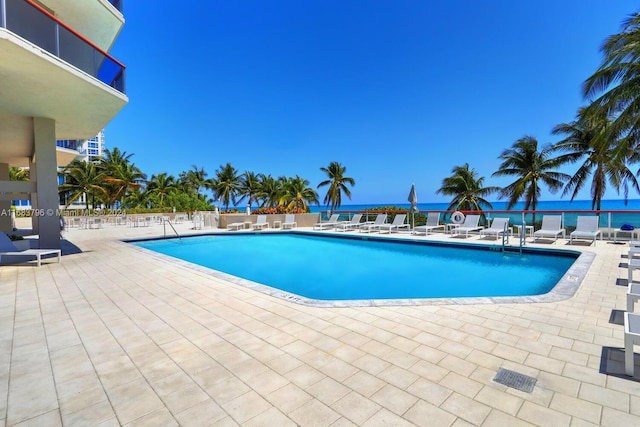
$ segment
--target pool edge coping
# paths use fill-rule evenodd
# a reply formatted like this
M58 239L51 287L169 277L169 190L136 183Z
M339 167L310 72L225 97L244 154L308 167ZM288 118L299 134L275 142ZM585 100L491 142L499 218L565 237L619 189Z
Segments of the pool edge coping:
M154 240L167 240L163 238L147 238L145 239L132 239L118 240L118 243L186 268L197 271L206 275L268 295L272 297L306 306L320 308L380 307L408 306L447 305L499 304L546 303L565 300L574 296L587 274L596 256L595 252L572 249L560 249L528 248L529 251L540 252L555 252L559 253L578 252L578 256L556 285L547 293L538 295L520 296L476 297L389 299L355 300L318 300L287 292L256 282L229 274L131 244L136 242ZM461 243L449 245L445 242L434 243L452 246L481 247L490 245L482 243L465 244ZM376 239L385 240L390 239L416 243L414 240L377 236ZM186 235L181 237L194 237L225 234L227 233L215 233ZM323 233L303 232L296 233L303 234L323 235ZM239 234L256 234L252 232Z

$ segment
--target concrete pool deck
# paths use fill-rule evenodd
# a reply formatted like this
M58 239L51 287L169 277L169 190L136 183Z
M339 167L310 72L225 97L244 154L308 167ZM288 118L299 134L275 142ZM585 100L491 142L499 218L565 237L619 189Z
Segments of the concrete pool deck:
M183 425L303 426L384 425L547 425L562 426L595 425L637 425L640 419L640 372L634 380L624 375L622 316L626 306L626 245L600 241L590 246L542 243L529 246L579 249L597 254L575 296L562 301L525 304L465 304L324 308L310 307L271 297L133 248L119 241L127 238L163 236L162 225L138 228L112 226L93 230L70 229L64 236L82 252L64 255L60 264L46 260L40 268L27 264L0 266L0 423L7 425L129 425L134 426ZM500 367L537 378L533 393L525 393L492 381ZM176 225L180 233L194 232L188 223ZM453 239L437 233L420 239ZM473 237L468 242L493 242Z

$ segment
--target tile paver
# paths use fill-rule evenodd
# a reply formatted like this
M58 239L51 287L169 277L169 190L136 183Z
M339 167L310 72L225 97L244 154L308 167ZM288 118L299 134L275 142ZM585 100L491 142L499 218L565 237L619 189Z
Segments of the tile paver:
M42 267L0 266L0 425L53 425L261 425L454 425L634 425L640 417L640 384L616 373L622 364L622 326L610 319L626 307L625 288L616 283L626 276L623 245L599 244L595 247L576 247L598 254L575 296L565 300L547 303L422 305L397 307L314 308L280 300L163 259L116 241L118 237L156 235L162 230L114 228L99 230L71 230L66 236L85 252L64 256L61 264L45 263ZM534 393L526 394L491 381L501 366L538 378ZM425 239L442 239L440 234Z

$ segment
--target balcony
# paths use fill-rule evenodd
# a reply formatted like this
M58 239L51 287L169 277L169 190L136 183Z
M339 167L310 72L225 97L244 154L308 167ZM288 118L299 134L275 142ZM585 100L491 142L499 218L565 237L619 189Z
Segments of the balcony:
M115 8L120 12L122 12L122 0L108 0L114 7Z
M125 66L90 42L66 25L51 15L44 9L29 0L0 0L0 27L4 28L41 48L124 94L125 90Z

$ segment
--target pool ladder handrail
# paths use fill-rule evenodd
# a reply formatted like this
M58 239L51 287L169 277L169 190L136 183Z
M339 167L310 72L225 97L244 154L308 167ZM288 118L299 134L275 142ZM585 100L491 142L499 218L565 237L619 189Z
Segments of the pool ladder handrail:
M502 236L502 252L506 252L505 251L506 244L507 243L509 242L508 227L508 223L507 221L504 225ZM505 244L505 239L506 241L506 243Z
M163 224L164 234L164 238L166 238L167 237L166 232L166 224L168 223L176 235L180 240L181 242L181 236L174 227L170 220L166 218L163 218Z

